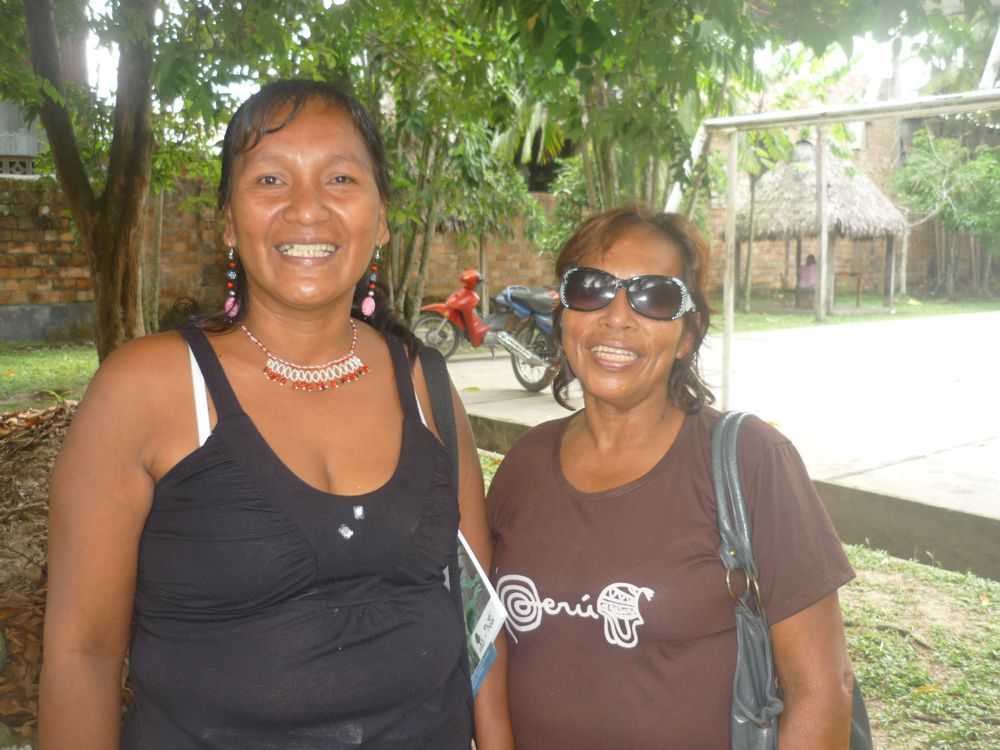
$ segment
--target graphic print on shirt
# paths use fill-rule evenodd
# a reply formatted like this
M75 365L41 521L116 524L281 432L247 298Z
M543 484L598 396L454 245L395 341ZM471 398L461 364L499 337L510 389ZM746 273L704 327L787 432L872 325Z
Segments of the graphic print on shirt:
M605 586L598 595L595 604L590 603L591 594L582 595L577 604L541 597L534 582L529 577L517 574L508 574L498 580L496 589L508 614L506 626L514 641L518 641L516 632L526 632L538 628L544 616L561 614L588 619L604 619L604 636L609 644L625 648L634 648L638 643L638 627L645 622L639 608L644 596L647 601L653 599L654 591L646 587L640 587L630 583L618 582Z

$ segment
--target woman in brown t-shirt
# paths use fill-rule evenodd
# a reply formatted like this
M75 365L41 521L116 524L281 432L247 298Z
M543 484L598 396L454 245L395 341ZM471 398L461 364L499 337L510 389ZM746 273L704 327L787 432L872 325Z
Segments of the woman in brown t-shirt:
M518 750L685 748L728 748L736 643L733 607L719 555L719 536L710 471L711 431L719 413L707 405L714 400L698 374L697 353L710 321L703 291L708 248L693 226L680 216L624 207L590 219L567 242L555 266L563 284L554 323L564 352L564 366L556 380L557 399L565 405L565 386L576 377L582 385L585 408L569 417L537 426L515 444L493 481L487 504L495 540L493 578L508 610L510 704ZM785 706L779 723L783 747L830 748L848 746L852 678L836 590L854 575L794 447L768 424L752 418L741 432L739 457L760 579Z

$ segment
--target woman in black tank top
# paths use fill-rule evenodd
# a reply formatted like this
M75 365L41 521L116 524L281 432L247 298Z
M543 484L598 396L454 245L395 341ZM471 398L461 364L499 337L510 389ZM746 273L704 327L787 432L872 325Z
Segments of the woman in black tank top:
M454 554L459 527L487 568L490 557L481 474L467 419L456 396L460 479L455 487L450 456L420 415L431 413L423 375L413 356L418 343L393 317L377 283L378 248L388 240L385 199L388 187L383 146L371 119L354 98L328 83L289 81L268 85L239 108L224 138L219 204L225 218L229 293L225 311L180 332L129 341L105 361L85 396L53 473L48 604L39 732L45 748L168 750L191 748L378 748L464 750L470 747L473 714L463 625L444 583L443 571ZM475 700L479 748L513 748L507 716L502 638L498 659ZM133 699L122 726L120 676L126 654Z

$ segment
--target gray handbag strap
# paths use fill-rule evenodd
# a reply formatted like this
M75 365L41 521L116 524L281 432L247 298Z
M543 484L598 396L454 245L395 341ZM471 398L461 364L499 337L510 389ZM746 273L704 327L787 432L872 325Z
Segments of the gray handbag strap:
M741 485L738 457L738 439L740 426L750 414L738 412L724 412L713 429L712 440L712 478L716 496L718 523L721 537L720 557L729 572L743 568L751 579L757 579L757 567L753 554L750 527Z

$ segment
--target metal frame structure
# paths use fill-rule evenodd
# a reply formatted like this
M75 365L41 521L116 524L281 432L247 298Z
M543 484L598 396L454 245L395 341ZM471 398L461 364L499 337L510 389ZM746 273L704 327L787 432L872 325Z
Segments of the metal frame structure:
M955 94L918 97L902 100L811 108L794 111L783 111L709 119L702 124L706 132L716 131L729 141L727 175L727 208L725 230L725 267L723 285L724 310L721 408L729 408L730 372L730 355L735 303L736 207L736 191L738 155L736 133L745 130L755 130L813 125L817 132L817 211L819 219L819 246L815 308L817 319L822 319L826 311L827 265L827 249L829 222L827 208L825 140L826 136L825 126L830 124L881 119L899 119L1000 109L1000 88L985 88L977 90ZM693 153L692 162L699 157Z

